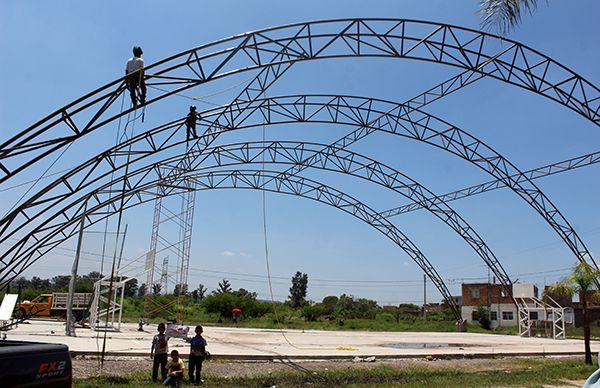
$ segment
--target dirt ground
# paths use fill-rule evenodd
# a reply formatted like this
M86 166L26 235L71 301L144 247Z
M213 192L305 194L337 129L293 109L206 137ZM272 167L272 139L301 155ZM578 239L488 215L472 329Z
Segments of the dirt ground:
M373 362L354 362L350 359L346 361L300 361L294 362L286 360L279 362L208 361L203 364L203 374L222 377L238 377L269 374L274 372L295 370L304 371L313 371L327 369L354 368L370 368L380 365L385 365L400 369L412 366L433 366L443 368L459 368L465 370L479 371L508 370L514 367L514 359L438 359L430 358L390 360L377 360ZM138 370L147 370L150 375L152 363L150 359L129 358L109 359L105 360L102 372L99 366L99 360L93 359L78 358L73 360L74 377L78 379L93 376L100 373L107 374L121 375Z

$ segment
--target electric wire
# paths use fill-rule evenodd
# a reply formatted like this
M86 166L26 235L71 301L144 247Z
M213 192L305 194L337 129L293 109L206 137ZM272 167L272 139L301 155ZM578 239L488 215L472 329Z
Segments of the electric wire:
M107 217L105 221L104 230L102 249L101 257L100 274L100 279L104 278L104 267L106 248L107 239L108 233L109 217ZM115 144L118 144L120 137L121 128L122 120L122 115L119 115ZM122 93L121 104L120 112L122 113L124 106L125 97L125 93ZM96 339L97 351L99 354L99 331L96 331ZM103 362L98 358L98 368L100 371L103 366ZM110 188L112 193L112 183L114 179L114 170L111 173L111 183ZM100 282L98 293L101 294L101 284ZM127 121L129 121L130 113L128 113L127 117ZM108 314L106 317L106 326L108 322ZM98 301L98 309L101 307ZM109 206L107 204L107 211L109 210Z
M61 158L70 148L75 142L73 141L68 144L54 160L44 171L38 178L34 180L33 184L23 193L17 201L15 201L11 208L6 212L2 218L6 218L6 216L12 212L25 197L39 182L48 172Z
M252 76L238 83L226 88L210 94L198 97L193 97L179 92L174 94L180 97L195 101L201 102L212 106L219 107L222 105L205 100L207 98L222 94L235 88L241 85L254 78L256 78ZM150 85L146 85L150 88L164 92L169 93L171 91L156 86Z
M266 269L269 291L270 298L273 309L276 325L279 326L279 330L286 343L293 348L300 350L306 350L310 349L319 350L324 350L328 348L321 348L299 347L291 342L285 333L280 321L277 309L277 303L275 302L272 284L270 265L268 243L267 216L266 190L261 190L262 194L262 214L263 232L264 250ZM262 134L262 142L264 147L266 143L266 124L263 117ZM262 176L263 186L265 183L265 153L262 153L262 169L263 173ZM262 94L266 96L266 92ZM330 350L336 350L335 349L328 349Z
M111 296L114 278L115 276L115 267L117 256L118 239L121 226L125 199L127 178L129 167L129 163L131 156L131 149L132 145L130 143L127 154L127 163L125 167L123 183L121 195L121 203L120 205L117 223L116 240L115 249L112 264L111 275L109 283L106 313L106 320L108 323L108 318L110 307ZM103 342L101 357L101 370L104 366L106 345L107 328L105 328ZM135 123L137 119L136 114L138 105L134 103L133 121L130 138L132 137L135 130ZM126 137L128 122L123 130L123 134L122 138Z

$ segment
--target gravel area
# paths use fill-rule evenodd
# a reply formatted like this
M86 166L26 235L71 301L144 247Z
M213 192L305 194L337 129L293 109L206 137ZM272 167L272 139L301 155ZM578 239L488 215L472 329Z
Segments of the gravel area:
M354 368L369 368L380 365L386 365L401 369L406 367L425 366L433 366L443 368L459 368L463 370L481 371L486 370L504 370L514 366L515 358L497 359L431 359L422 358L418 359L380 360L373 362L333 361L322 361L274 362L210 361L204 363L202 372L209 376L232 377L238 377L269 374L274 372L295 370L304 371L313 371L327 369ZM152 364L150 359L130 358L123 357L118 359L106 359L104 365L104 374L122 375L138 370L146 370L150 373ZM97 359L78 358L73 360L74 378L79 379L101 374Z

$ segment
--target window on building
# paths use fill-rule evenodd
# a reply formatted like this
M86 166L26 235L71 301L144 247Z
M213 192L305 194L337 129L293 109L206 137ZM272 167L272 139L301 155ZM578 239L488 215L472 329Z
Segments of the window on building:
M498 317L497 312L495 311L491 311L490 314L490 320L495 321L497 321Z
M529 319L532 320L536 320L540 319L538 317L538 313L537 311L533 311L529 313Z
M471 296L473 299L479 299L480 297L480 292L479 288L470 288Z
M505 320L512 320L514 319L512 311L505 311L503 312L502 313L502 319Z
M479 316L477 310L473 310L472 313L472 321L477 321L479 320Z

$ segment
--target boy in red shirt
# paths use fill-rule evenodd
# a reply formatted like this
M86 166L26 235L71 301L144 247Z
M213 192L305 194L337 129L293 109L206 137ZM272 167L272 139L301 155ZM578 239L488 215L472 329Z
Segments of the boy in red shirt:
M160 367L162 380L166 379L166 371L168 347L168 343L169 337L165 335L166 327L164 323L159 323L157 328L158 332L153 338L151 349L151 358L153 359L152 378L152 382L157 382L158 373L159 365Z

